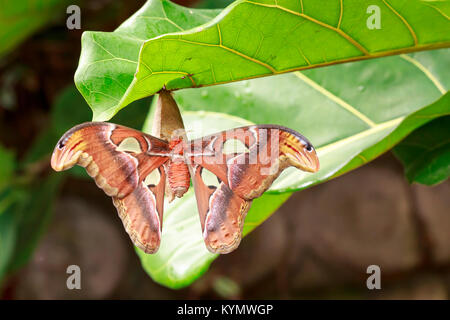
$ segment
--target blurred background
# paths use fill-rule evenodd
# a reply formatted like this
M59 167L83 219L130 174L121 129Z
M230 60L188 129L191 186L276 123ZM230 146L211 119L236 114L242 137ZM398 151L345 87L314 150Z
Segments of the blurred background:
M0 214L0 298L5 299L186 299L207 298L278 299L338 298L377 299L448 299L450 292L450 185L448 180L434 187L407 184L401 163L389 152L366 166L326 183L295 194L271 217L245 239L237 250L214 261L206 274L187 289L171 290L157 284L145 273L110 199L79 171L65 175L52 173L49 164L49 154L60 136L61 128L91 119L91 111L72 83L80 53L81 34L85 30L112 31L143 5L144 1L93 0L77 2L82 9L82 30L67 30L66 25L66 1L54 1L29 13L19 1L14 18L0 16L0 25L15 23L14 34L0 34L0 210L15 214ZM119 115L121 123L141 128L152 98L136 102ZM80 265L82 272L82 290L66 290L66 267L72 264ZM381 266L382 290L368 290L366 286L366 267L373 264ZM181 1L174 1L185 6L221 8L231 1Z

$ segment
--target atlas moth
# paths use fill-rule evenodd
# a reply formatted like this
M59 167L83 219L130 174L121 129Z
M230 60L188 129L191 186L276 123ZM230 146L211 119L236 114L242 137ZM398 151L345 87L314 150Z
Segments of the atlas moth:
M171 200L183 196L189 188L191 178L193 183L204 241L208 250L214 253L229 253L237 248L241 240L244 221L253 199L260 197L271 185L284 169L291 166L307 172L319 171L319 161L314 147L304 136L293 130L279 125L252 125L220 132L193 140L188 140L183 130L184 126L176 103L169 92L161 91L156 116L159 121L154 123L158 137L116 124L104 122L89 122L78 125L66 132L58 142L52 154L51 165L55 171L67 170L77 164L83 167L105 193L111 197L126 230L135 245L147 253L154 253L158 250L161 240L165 193ZM240 147L229 150L230 142Z

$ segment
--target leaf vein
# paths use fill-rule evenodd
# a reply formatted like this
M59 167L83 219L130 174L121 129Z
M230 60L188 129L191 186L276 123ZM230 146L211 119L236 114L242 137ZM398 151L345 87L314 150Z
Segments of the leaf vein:
M178 41L192 44L197 45L203 46L216 47L221 48L232 53L240 56L248 60L263 66L268 69L274 74L278 73L278 71L268 64L257 59L253 58L238 51L223 45L217 44L213 44L205 43L194 41L178 38L179 39L173 39L167 38L169 39L160 39L163 41Z
M442 94L445 94L446 92L445 88L443 86L435 76L417 60L410 56L403 54L399 56L405 60L411 63L426 75L436 87Z
M115 60L127 62L135 64L137 64L137 61L134 61L129 59L117 57L113 57L115 58L103 59L94 61L86 65L86 70L93 65L97 64L98 63L111 61L115 61Z
M378 125L354 107L324 88L314 81L300 72L295 72L296 76L309 85L332 101L352 114L358 118L372 128Z
M340 15L337 27L337 29L340 29L341 24L343 15L343 0L340 0Z
M379 123L376 126L345 138L331 143L321 147L316 150L317 152L326 153L338 147L343 144L352 143L357 140L365 137L371 134L388 128L393 127L401 122L405 117L403 116L385 122Z
M278 9L300 17L301 17L330 30L334 31L351 43L354 46L365 55L369 55L369 51L365 48L357 41L350 36L342 30L327 24L314 18L307 15L302 12L302 13L297 12L278 5L275 5L259 3L248 0L243 2L246 3L253 4L253 5Z
M157 17L149 16L139 15L141 16L137 16L137 18L141 18L153 20L165 21L171 24L181 31L185 31L186 30L182 28L177 24L173 21L166 17Z
M117 58L117 57L108 50L102 45L98 42L96 40L94 37L93 33L91 36L92 41L103 50L107 53L111 55L112 57Z
M387 1L388 0L382 0L385 5L398 17L402 20L403 24L407 27L413 38L414 43L414 47L418 45L418 40L416 34L411 26L406 19L391 6Z
M445 18L448 20L450 20L450 17L448 16L443 12L439 8L427 3L424 4L434 9Z

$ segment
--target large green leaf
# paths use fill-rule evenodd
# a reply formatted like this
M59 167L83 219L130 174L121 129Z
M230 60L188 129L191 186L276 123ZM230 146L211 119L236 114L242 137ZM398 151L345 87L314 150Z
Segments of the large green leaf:
M64 7L70 1L52 0L24 0L20 1L1 1L0 20L0 56L1 56L12 49L31 34L46 24L65 13Z
M363 164L389 149L413 130L431 119L416 119L408 124L408 132L395 136L391 134L411 114L434 102L442 96L450 85L450 77L447 71L450 67L450 50L444 49L360 62L306 71L269 78L250 80L221 86L182 91L175 93L175 98L182 110L205 110L209 111L226 110L230 114L244 118L258 124L267 123L279 124L295 129L309 138L317 150L321 165L320 171L314 174L306 174L294 169L288 169L276 180L271 189L277 191L297 190L324 180L336 174L340 174ZM441 107L438 116L449 112L450 108L447 97L437 104ZM389 144L381 141L389 135Z
M245 124L241 120L234 124L226 120L241 117L255 123L272 123L288 126L305 134L317 148L321 165L320 171L315 174L302 173L296 169L288 170L274 182L270 192L255 201L246 219L245 228L257 226L271 215L279 205L287 199L287 194L281 192L296 190L319 183L358 167L390 149L415 129L433 119L450 113L450 95L445 93L450 81L447 73L450 57L447 50L442 50L343 65L268 78L250 80L234 84L176 92L174 96L181 109L188 133L195 132L191 137ZM207 252L202 241L194 198L191 193L177 200L167 209L170 219L165 216L162 245L157 255L147 255L138 251L145 270L158 282L173 288L188 285L204 272L215 257ZM225 116L215 112L226 109L229 115ZM147 124L145 130L150 132Z
M405 174L410 182L416 182L428 185L434 185L447 179L450 175L450 115L434 120L415 131L393 149L394 153L401 161L405 168Z
M134 100L154 94L164 86L171 89L205 86L307 69L339 63L434 48L450 46L450 22L448 16L450 9L447 3L413 0L375 0L371 1L351 0L344 1L288 0L237 0L213 20L208 21L217 14L216 10L187 9L173 4L165 0L155 0L148 3L113 33L87 32L83 34L81 60L75 76L77 86L93 110L95 120L108 120L119 110ZM380 9L382 29L370 30L366 24L368 17L367 10L370 5L377 5Z
M221 11L219 10L195 9L185 8L164 0L147 1L143 7L120 26L113 32L84 32L82 36L82 50L79 64L75 76L75 84L94 112L94 119L99 121L108 120L121 108L115 108L132 81L137 68L140 48L146 40L168 33L172 33L190 29L209 21Z

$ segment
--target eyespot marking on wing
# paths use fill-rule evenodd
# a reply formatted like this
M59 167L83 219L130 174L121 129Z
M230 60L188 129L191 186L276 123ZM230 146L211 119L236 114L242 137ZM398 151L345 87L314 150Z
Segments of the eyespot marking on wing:
M120 151L136 153L141 153L142 151L139 143L137 139L133 137L129 137L127 138L126 138L118 145L117 150Z
M205 185L211 188L211 187L216 188L219 186L220 182L216 175L214 174L210 171L204 168L201 168L201 177Z
M250 152L249 151L249 150L243 142L237 139L227 139L223 144L222 149L222 153L226 155L227 154L246 153Z
M158 169L154 169L150 174L148 174L144 181L144 184L148 186L154 186L158 185L160 181L161 175Z

